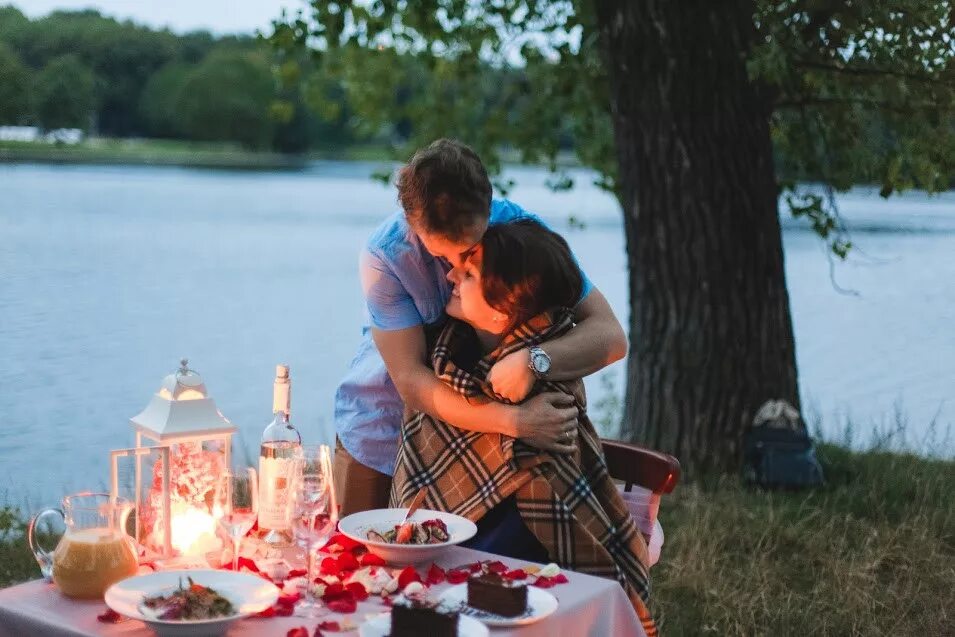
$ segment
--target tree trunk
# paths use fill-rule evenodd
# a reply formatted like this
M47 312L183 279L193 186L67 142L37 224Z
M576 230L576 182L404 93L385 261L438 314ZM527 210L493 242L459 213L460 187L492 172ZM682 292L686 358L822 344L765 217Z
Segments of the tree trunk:
M631 303L630 338L624 430L630 438L677 456L688 471L734 470L739 463L741 433L764 401L780 397L799 407L794 341L785 278L769 123L771 99L747 74L746 63L754 32L752 2L715 2L711 0L599 0L594 3L602 49L607 66L619 167L618 189L624 213Z

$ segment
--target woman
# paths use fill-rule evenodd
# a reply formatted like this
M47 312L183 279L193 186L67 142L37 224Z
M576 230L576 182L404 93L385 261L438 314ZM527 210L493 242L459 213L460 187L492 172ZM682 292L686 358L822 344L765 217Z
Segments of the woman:
M426 488L425 506L461 515L476 522L480 531L468 546L522 559L555 562L568 569L616 579L623 585L650 635L656 632L646 605L649 595L647 547L608 474L597 434L586 415L583 382L538 380L531 394L556 390L573 396L580 413L574 454L549 454L506 436L463 431L420 412L405 415L391 494L392 506L407 507L421 488ZM447 276L456 285L447 309L448 318L430 351L434 372L451 387L474 400L504 400L493 393L484 379L494 362L512 352L554 339L573 327L573 306L581 296L581 274L564 239L532 220L523 220L490 227L472 256Z

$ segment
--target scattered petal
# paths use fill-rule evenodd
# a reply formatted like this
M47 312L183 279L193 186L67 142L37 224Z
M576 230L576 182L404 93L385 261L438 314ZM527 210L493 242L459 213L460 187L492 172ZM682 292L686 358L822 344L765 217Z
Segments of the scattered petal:
M452 584L459 584L468 580L471 574L469 570L456 569L456 570L447 571L446 576L447 581Z
M539 575L546 577L554 577L560 573L560 568L556 563L551 563L546 566L540 570Z
M341 571L338 560L333 557L325 557L320 564L320 574L325 575L340 575Z
M446 577L445 571L434 563L433 562L427 573L425 582L429 585L439 584L445 581Z
M108 623L117 623L123 620L123 617L118 613L110 608L107 608L103 613L97 616L97 620L101 622Z
M408 584L414 582L420 583L422 581L420 576L412 566L408 566L399 573L398 578L398 588L405 589Z
M324 546L318 550L328 553L349 552L364 546L364 545L340 533L332 536Z
M357 601L363 601L369 598L369 594L364 585L359 582L353 582L346 585L346 589L352 594Z
M492 573L501 574L505 573L508 569L506 565L502 562L498 561L491 561L486 564L487 570Z
M309 637L309 634L307 630L303 625L299 627L293 628L287 631L286 637Z
M335 621L324 621L319 623L315 630L329 631L332 632L341 632L342 628L339 622Z
M385 566L385 560L379 556L369 552L363 555L360 560L360 564L363 566Z
M337 558L338 567L339 571L352 571L358 569L360 565L357 559L350 553L344 552Z
M299 577L304 577L308 575L306 569L293 569L288 572L287 579L291 579Z
M514 570L508 571L503 574L503 577L509 580L522 580L527 578L527 573L522 569L516 569Z

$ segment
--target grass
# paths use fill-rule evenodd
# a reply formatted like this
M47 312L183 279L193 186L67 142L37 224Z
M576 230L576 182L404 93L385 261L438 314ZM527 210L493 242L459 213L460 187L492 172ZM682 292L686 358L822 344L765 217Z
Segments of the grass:
M720 478L682 486L662 501L660 517L667 536L662 561L653 569L653 607L664 635L955 635L955 462L882 451L854 452L832 445L822 445L818 450L829 482L823 490L799 493L760 492L743 487L737 479Z
M664 635L934 635L955 635L955 462L886 451L853 452L827 443L817 449L829 482L823 490L791 493L763 492L744 487L736 478L722 477L681 485L663 500L660 516L667 536L661 561L653 570L653 609ZM11 508L0 509L0 587L40 576L27 548L19 515Z

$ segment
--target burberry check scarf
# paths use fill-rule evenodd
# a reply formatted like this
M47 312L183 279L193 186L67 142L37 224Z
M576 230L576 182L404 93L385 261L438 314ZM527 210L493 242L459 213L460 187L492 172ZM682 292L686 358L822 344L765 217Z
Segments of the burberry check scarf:
M599 437L587 416L583 384L580 380L569 382L538 381L532 393L555 391L573 395L579 413L576 454L549 454L501 434L485 434L458 429L419 411L405 415L390 498L392 507L406 507L422 487L427 487L425 507L450 512L476 521L512 494L525 524L547 550L550 558L563 568L618 580L627 592L650 637L657 632L646 605L649 598L648 559L647 546L610 477L602 453ZM494 393L484 379L495 362L510 353L557 337L573 327L573 312L566 309L540 315L508 334L494 351L480 358L475 330L461 321L451 319L444 325L431 352L431 362L438 377L459 393L471 397L483 396L502 402L508 402Z

